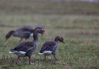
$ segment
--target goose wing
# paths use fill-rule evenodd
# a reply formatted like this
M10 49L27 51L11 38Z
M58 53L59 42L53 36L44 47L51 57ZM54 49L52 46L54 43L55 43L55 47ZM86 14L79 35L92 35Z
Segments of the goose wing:
M32 26L23 26L25 27L21 27L17 29L16 28L16 32L22 32L20 33L25 32L27 32L25 31L30 32L32 33L34 29Z
M22 51L26 52L30 50L35 48L36 45L34 45L36 44L31 41L25 41L23 42L22 42L13 49L14 50L18 51Z
M56 46L56 42L54 41L49 41L45 42L40 50L40 53L43 53L45 51L53 51Z

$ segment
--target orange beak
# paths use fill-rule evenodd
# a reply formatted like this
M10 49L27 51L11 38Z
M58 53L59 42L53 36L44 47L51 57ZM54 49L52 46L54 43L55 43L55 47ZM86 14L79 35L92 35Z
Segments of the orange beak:
M63 42L65 45L64 39Z
M43 29L41 30L45 32L45 30Z
M5 42L9 39L5 38Z

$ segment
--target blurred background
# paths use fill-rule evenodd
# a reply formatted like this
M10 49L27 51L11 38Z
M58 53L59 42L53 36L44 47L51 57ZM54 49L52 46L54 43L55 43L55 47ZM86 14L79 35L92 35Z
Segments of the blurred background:
M64 14L62 15L67 14L77 14L82 15L80 14L85 15L99 15L99 0L0 0L0 14Z

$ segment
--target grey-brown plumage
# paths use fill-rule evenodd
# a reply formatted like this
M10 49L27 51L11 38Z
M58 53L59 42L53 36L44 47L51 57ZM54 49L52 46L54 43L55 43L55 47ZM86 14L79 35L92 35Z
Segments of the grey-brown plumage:
M11 36L12 34L12 36L21 38L19 42L21 42L23 38L27 39L34 34L33 33L34 28L31 26L23 26L25 27L21 27L15 30L16 31L12 30L10 31L6 34L5 39L6 37L5 41L9 39Z
M9 39L11 36L12 34L12 36L21 38L19 42L21 42L23 38L27 39L33 36L33 34L34 28L32 26L28 25L28 26L21 27L15 30L16 31L12 30L10 31L6 34L5 39L6 37L5 41ZM39 26L37 26L36 29L41 29L45 28L41 25Z
M18 57L17 62L15 63L20 63L18 62L19 58L20 57L29 57L29 64L31 64L30 59L31 55L35 53L37 49L39 41L38 38L38 33L39 33L43 34L41 32L45 30L43 29L35 29L34 31L34 35L33 36L34 40L30 41L24 41L22 42L14 48L12 49L11 50L9 53L13 53L17 55Z
M57 50L59 45L58 46L58 41L63 42L64 44L64 39L62 37L58 36L57 36L54 41L49 41L45 42L40 50L39 54L44 54L45 56L45 61L46 59L46 55L51 55L51 53L54 57L56 60L56 58L55 54Z
M45 27L41 25L37 25L36 28L43 29L45 29Z

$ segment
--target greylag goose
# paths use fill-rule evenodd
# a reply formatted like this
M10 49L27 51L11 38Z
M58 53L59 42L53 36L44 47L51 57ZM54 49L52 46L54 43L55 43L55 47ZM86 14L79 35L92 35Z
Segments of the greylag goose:
M12 50L8 53L13 53L17 55L18 57L16 63L19 64L19 58L22 57L28 57L29 59L29 64L32 64L30 59L32 54L34 54L36 52L38 45L39 41L38 37L38 33L44 34L42 33L44 33L44 29L34 29L34 35L33 36L34 40L28 41L24 41L17 45L15 48L11 49Z
M43 55L41 54L44 54L44 58L46 61L46 56L49 55L51 55L52 54L57 61L56 55L55 57L55 54L57 50L59 45L58 46L58 41L63 42L64 44L64 39L62 37L58 36L53 40L55 41L49 41L45 42L40 50L41 51L37 54Z
M10 37L11 35L15 37L20 37L21 38L19 42L21 42L23 38L27 39L33 36L33 32L34 28L31 26L23 26L25 27L21 27L15 30L16 31L12 30L10 31L6 34L5 39L6 42ZM41 26L37 26L36 29L43 29L45 27Z

